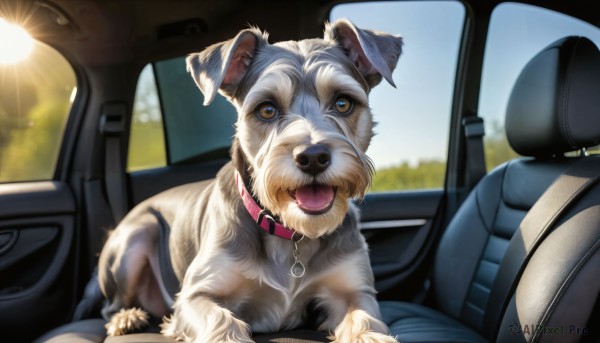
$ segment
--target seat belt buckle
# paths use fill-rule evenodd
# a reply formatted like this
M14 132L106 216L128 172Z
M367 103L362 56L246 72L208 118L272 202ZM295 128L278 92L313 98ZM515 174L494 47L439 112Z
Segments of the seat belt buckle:
M124 132L125 128L125 117L127 108L126 104L118 102L108 103L102 106L102 112L100 118L100 123L99 128L101 133L105 136L119 136Z
M463 128L464 126L465 137L470 138L476 138L485 136L485 131L484 122L483 118L476 116L471 116L469 117L463 118L462 122Z

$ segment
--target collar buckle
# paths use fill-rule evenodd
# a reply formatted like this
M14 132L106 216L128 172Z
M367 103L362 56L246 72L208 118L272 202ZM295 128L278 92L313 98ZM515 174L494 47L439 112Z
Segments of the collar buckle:
M256 222L259 226L263 226L261 225L263 218L267 220L269 224L269 226L268 230L269 234L274 235L275 233L276 220L264 209L260 211L256 220Z

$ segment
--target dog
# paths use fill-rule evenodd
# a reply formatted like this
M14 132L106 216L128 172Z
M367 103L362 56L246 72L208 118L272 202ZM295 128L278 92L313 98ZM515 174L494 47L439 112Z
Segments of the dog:
M109 236L99 258L99 281L107 302L102 312L109 320L106 326L110 335L124 334L146 326L150 318L165 317L161 333L180 340L196 342L253 342L251 333L269 333L299 327L305 323L309 303L324 313L319 318L318 329L330 333L335 342L396 342L380 318L367 244L358 227L359 214L351 199L364 197L374 173L373 163L365 153L373 136L374 123L368 103L370 90L385 79L393 86L392 73L402 52L402 38L396 35L358 28L348 20L343 19L326 24L323 38L269 44L267 33L253 27L240 31L235 37L187 57L187 68L204 96L204 104L208 106L219 92L234 105L238 113L231 151L231 161L222 168L214 180L178 187L150 198L133 209ZM170 297L163 281L158 250L162 239L168 239L168 256L181 289L174 300ZM167 227L170 232L165 238L159 227Z

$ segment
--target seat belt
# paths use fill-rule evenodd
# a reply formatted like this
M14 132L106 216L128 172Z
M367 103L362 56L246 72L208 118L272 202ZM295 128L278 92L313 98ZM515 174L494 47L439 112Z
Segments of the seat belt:
M585 193L589 188L597 183L600 178L600 156L590 156L577 161L559 176L535 203L522 221L518 229L513 236L508 246L499 268L495 281L490 293L490 299L484 320L484 328L488 328L492 334L491 338L496 339L501 323L497 320L506 311L517 286L522 273L532 255L567 209ZM492 297L501 300L499 301L491 301Z
M116 225L122 220L127 211L128 198L126 188L126 178L123 160L123 155L121 152L121 138L125 128L125 120L127 112L127 104L120 102L112 102L103 104L100 120L99 128L104 137L105 147L105 185L109 205Z
M482 118L477 116L471 116L463 118L462 123L464 129L466 152L466 176L465 185L469 191L477 184L482 177L487 174L484 150L483 137L485 134L484 122Z

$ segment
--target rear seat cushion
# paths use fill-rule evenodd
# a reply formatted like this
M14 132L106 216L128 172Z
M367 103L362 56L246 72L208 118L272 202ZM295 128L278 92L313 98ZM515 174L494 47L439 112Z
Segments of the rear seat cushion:
M106 335L106 330L104 327L105 321L102 319L86 319L88 320L83 320L66 324L48 332L34 341L37 343L95 343L102 342Z

